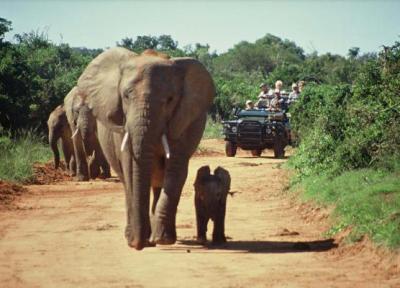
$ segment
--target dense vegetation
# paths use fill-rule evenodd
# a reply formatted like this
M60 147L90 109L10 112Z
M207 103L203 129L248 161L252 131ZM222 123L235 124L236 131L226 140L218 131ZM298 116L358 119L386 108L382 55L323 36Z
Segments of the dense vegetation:
M44 138L38 135L37 131L27 130L25 131L19 131L13 135L3 132L0 136L0 180L5 180L19 182L26 182L32 179L33 175L33 169L32 164L38 162L44 162L49 160L51 156L51 151L45 143Z
M354 80L358 67L370 59L377 59L374 54L359 55L359 48L350 48L348 57L329 54L320 55L313 53L307 56L301 47L288 40L283 40L270 34L266 35L253 43L242 41L225 53L219 54L210 51L209 45L197 44L180 48L177 42L168 35L154 36L139 36L134 39L126 37L115 44L139 53L148 48L156 49L173 56L190 56L199 59L213 75L217 90L217 97L210 113L214 120L228 117L234 105L242 105L247 98L255 99L258 93L258 87L261 82L266 82L272 85L278 79L282 79L287 89L294 81L303 80L310 82L330 84L341 83L351 84ZM48 40L46 34L36 31L15 35L12 43L4 40L4 35L12 30L12 23L0 17L0 125L9 131L21 128L39 127L39 130L45 131L45 122L49 112L58 105L73 86L81 73L91 59L100 53L101 49L74 48L65 43L57 45Z
M294 183L300 183L305 190L305 196L325 204L336 204L335 212L339 219L333 231L354 227L352 233L353 239L358 239L360 235L369 234L373 239L393 247L400 247L400 88L400 42L396 42L392 47L385 47L376 59L371 59L358 69L353 84L327 85L309 85L302 94L300 101L292 107L293 125L302 139L295 156L290 159L290 163L298 173Z

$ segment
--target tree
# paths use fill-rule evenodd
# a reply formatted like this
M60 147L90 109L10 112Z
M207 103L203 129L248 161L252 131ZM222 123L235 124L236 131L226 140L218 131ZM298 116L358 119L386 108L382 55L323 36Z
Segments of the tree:
M178 42L173 40L171 36L169 35L160 35L157 40L158 44L157 49L165 51L172 50L176 50L178 46Z
M360 48L358 47L353 47L349 49L348 52L348 56L350 59L354 59L357 58L358 54L359 56Z
M11 26L12 22L0 17L0 45L3 42L5 33L6 33L12 30Z

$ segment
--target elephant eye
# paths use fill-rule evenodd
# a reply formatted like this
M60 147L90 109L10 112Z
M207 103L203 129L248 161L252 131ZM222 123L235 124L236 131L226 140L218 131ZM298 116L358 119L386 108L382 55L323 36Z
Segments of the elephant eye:
M132 94L134 90L133 87L129 87L131 88L126 89L123 95L124 98L129 99L131 94Z

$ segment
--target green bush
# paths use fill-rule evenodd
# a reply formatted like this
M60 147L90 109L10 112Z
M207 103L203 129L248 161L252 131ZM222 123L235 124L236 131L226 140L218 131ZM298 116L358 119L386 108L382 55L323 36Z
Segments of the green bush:
M371 60L361 67L353 85L309 85L301 95L300 101L291 107L293 129L299 134L300 144L294 156L289 160L289 164L296 169L297 174L292 183L304 187L304 195L308 198L316 200L324 205L330 204L334 205L338 223L330 230L335 233L349 226L353 228L351 238L356 239L367 233L373 240L391 247L400 247L400 124L400 41L391 47L384 50L377 59Z
M37 135L37 131L31 130L26 131L20 131L16 137L12 137L10 133L3 133L0 137L0 179L17 182L26 182L33 178L33 164L36 162L46 162L50 160L52 156L51 150L48 145L46 145L43 138Z
M345 172L338 177L320 176L317 177L313 176L307 178L301 183L305 190L304 197L307 199L312 199L323 205L335 205L334 215L337 221L330 231L335 233L352 226L351 239L357 240L364 235L369 235L371 239L380 244L384 244L389 247L394 248L400 247L400 170L395 171L394 173L383 170L369 169L358 170ZM394 161L399 162L400 158Z
M217 122L212 120L211 117L208 117L206 125L203 136L203 139L218 139L223 137L222 130L223 132L223 128L221 122Z

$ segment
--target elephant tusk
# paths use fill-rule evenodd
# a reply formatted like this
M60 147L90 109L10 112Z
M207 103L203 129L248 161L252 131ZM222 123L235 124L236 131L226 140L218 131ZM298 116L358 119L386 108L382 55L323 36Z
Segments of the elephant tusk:
M162 144L165 151L166 157L168 160L170 157L170 151L166 135L164 134L163 133L161 140L162 140Z
M123 152L127 143L129 136L128 132L126 132L122 141L121 148L121 152Z
M72 140L78 133L78 130L77 128L71 137Z

